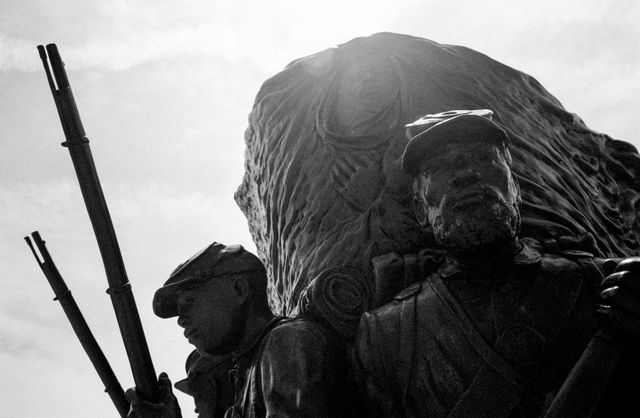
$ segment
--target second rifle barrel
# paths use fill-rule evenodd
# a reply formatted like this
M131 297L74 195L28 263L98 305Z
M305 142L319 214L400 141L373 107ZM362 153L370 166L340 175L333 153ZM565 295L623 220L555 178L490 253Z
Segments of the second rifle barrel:
M38 258L32 243L27 236L25 238L43 272L54 292L55 298L60 304L83 348L88 356L105 387L105 392L107 392L121 417L126 418L129 411L129 404L125 397L124 392L104 354L98 344L68 288L53 261L45 245L45 241L41 239L40 235L37 231L32 233L32 238L42 257L42 263Z

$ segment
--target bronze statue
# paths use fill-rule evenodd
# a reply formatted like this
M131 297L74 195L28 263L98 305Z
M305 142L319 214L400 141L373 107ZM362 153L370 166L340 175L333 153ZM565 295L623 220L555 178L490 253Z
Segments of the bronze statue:
M344 357L334 355L338 341L331 332L307 318L289 319L273 315L267 302L267 281L265 268L256 256L248 252L241 246L228 246L218 243L213 243L178 267L154 296L153 306L155 314L163 318L177 317L179 326L184 328L184 335L196 349L187 365L189 378L176 386L194 396L200 417L261 417L268 416L333 417L341 415L344 404L340 399L345 387L339 379L344 367ZM127 394L132 403L131 417L180 417L179 408L170 390L170 384L166 375L160 375L160 383L163 400L162 404L153 404L140 399L132 388ZM208 374L215 382L200 378L211 367L214 371ZM230 369L224 370L225 356L231 356Z
M402 34L380 33L359 38L296 60L265 82L256 96L245 135L245 175L235 197L246 216L258 255L269 271L269 299L274 311L289 315L312 279L326 269L348 265L358 268L371 285L370 259L393 251L400 254L417 253L425 247L438 248L431 235L417 224L411 208L412 179L401 170L401 158L407 142L404 126L425 114L451 109L489 108L496 112L495 119L509 135L513 174L520 184L522 200L520 208L522 235L542 241L566 237L593 236L589 251L599 257L627 257L640 253L640 204L640 156L633 145L592 130L533 77L467 47L443 44Z
M162 318L176 317L195 350L187 360L187 377L174 386L194 397L200 417L327 416L453 416L528 417L550 412L580 379L576 377L597 336L613 344L612 381L601 401L582 415L640 416L640 405L628 404L639 372L640 332L640 257L627 257L640 249L639 203L640 156L633 146L592 131L530 77L469 49L383 32L292 62L282 73L267 81L257 96L247 132L246 174L235 198L244 211L265 266L241 247L214 243L178 267L154 297L154 311ZM127 391L131 417L180 418L181 412L166 373L156 381L145 343L129 345L137 388ZM493 122L491 110L453 111L427 116L408 126L412 138L408 145L402 135L404 124L425 110L485 106L498 110L500 124ZM346 385L345 342L353 342L351 386ZM123 281L108 290L115 300L130 291ZM354 388L370 401L361 404L348 396ZM129 406L119 393L116 402L123 416ZM266 298L279 313L297 318L274 317ZM129 335L145 337L130 326Z
M174 384L175 388L193 397L196 408L195 412L201 417L212 417L223 416L227 408L233 404L234 398L233 388L228 379L228 373L233 367L232 354L220 355L202 355L195 349L188 357L185 366L188 377Z
M621 261L595 258L586 252L571 250L548 253L538 241L519 237L521 200L518 183L512 175L507 133L491 119L491 110L455 111L424 117L408 128L419 131L409 142L403 156L403 170L413 177L415 212L418 223L445 249L438 258L430 250L411 257L385 256L383 264L396 266L389 269L373 260L378 274L392 274L396 277L378 278L378 282L406 280L406 276L414 275L419 281L396 295L392 302L363 316L356 339L354 361L363 392L371 401L367 414L373 416L525 417L541 415L546 409L593 334L602 326L611 326L627 338L626 348L637 347L640 334L640 314L638 294L640 279L640 257L626 259L621 270L607 277L601 299L598 294L601 281ZM606 397L596 412L606 416L620 416L631 405L616 403L615 396L625 391L614 385L619 391ZM600 323L595 310L600 312L606 323ZM630 357L638 372L637 359Z

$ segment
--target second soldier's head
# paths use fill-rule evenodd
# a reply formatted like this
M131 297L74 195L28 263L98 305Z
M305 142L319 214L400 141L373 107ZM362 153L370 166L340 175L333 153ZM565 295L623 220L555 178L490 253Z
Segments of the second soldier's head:
M448 251L464 254L488 251L513 239L519 231L520 221L519 206L521 202L519 187L511 170L512 159L508 149L508 138L506 132L490 119L493 112L488 110L454 111L433 115L428 115L408 126L408 132L413 134L405 150L402 169L413 177L414 197L414 207L417 220L425 228L431 230L438 244Z

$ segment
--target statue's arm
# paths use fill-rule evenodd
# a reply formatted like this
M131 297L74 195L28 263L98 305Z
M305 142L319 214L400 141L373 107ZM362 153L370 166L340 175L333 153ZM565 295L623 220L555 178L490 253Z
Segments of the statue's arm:
M322 326L310 320L300 320L287 323L274 329L267 337L260 365L263 396L267 417L332 417L340 415L340 394L346 390L340 377L344 370L343 356L330 332Z
M391 329L395 328L393 318L380 316L377 311L370 313L365 313L361 319L355 340L351 347L349 356L351 376L354 383L354 390L358 395L361 412L360 416L379 417L391 417L403 414L394 413L396 407L395 394L399 387L396 377L399 373L398 368L405 353L407 346Z

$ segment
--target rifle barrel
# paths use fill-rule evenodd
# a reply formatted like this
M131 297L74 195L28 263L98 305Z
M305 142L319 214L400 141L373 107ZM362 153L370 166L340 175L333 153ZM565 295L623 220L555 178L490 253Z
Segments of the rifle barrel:
M126 418L129 410L129 404L125 397L123 390L109 363L92 333L81 312L52 259L38 231L31 233L33 242L28 237L24 238L55 294L54 300L59 301L74 331L105 387L105 392L107 392L121 417ZM42 258L41 262L32 243L35 244Z
M109 285L107 292L110 296L128 357L137 390L143 398L153 401L159 399L159 390L155 372L142 326L109 212L103 193L89 145L69 83L61 57L55 44L50 44L45 47L38 46L63 128L67 140L62 145L68 148L76 173L84 200L99 247ZM50 72L50 67L53 72L53 78Z

